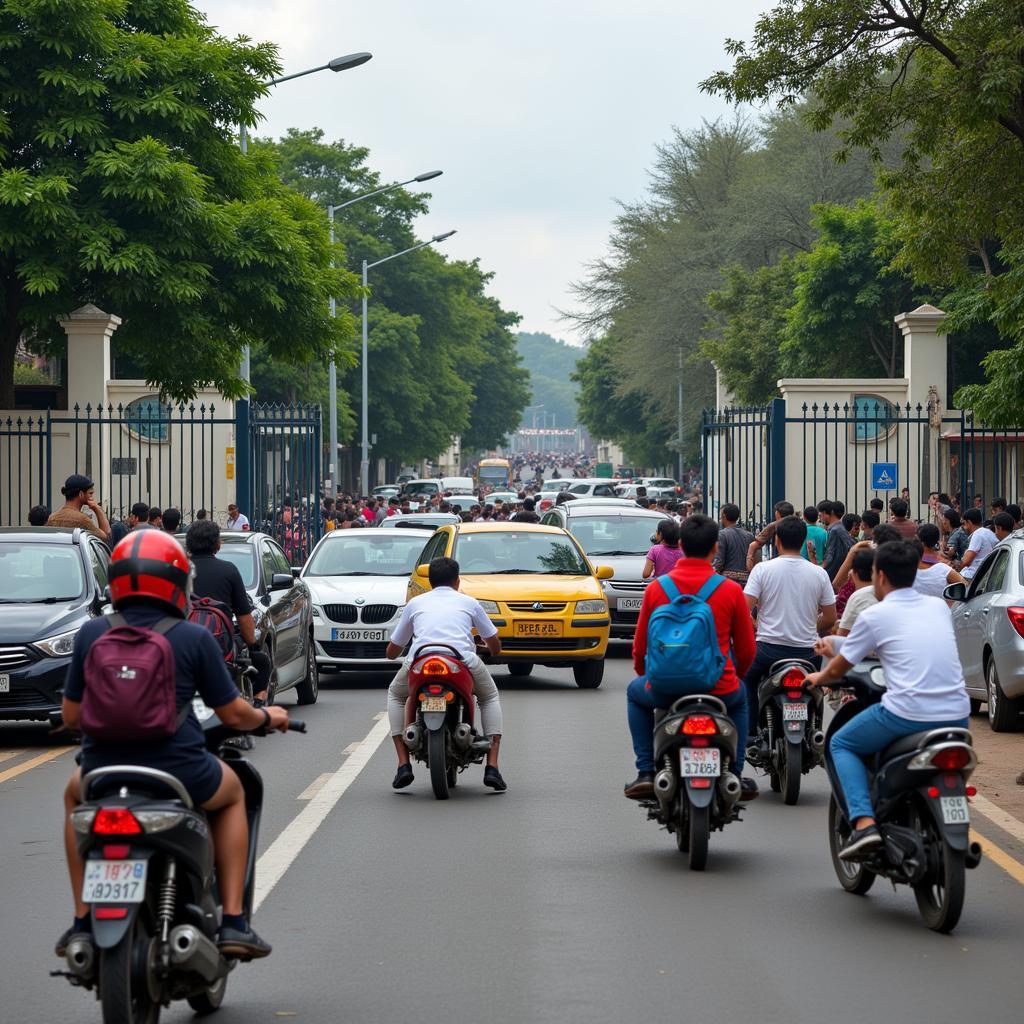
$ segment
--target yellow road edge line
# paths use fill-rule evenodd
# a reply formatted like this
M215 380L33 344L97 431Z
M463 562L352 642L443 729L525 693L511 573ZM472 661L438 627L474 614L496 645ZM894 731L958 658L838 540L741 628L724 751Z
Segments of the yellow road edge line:
M972 809L977 811L1019 841L1024 843L1024 823L998 805L978 793L970 801Z
M18 756L27 751L17 750L5 750L0 752L0 762L6 761Z
M51 749L25 762L0 772L0 783L8 781L34 768L78 748L73 745Z
M1024 865L1015 859L986 837L979 833L976 829L971 827L971 837L981 844L984 856L1007 873L1020 884L1024 886Z

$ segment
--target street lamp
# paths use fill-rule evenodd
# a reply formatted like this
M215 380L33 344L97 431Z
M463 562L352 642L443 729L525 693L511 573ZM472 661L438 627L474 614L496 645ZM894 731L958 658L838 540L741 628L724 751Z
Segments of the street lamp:
M433 244L441 243L454 235L456 231L452 230L445 233L436 235L430 239L394 254L371 263L364 259L362 265L362 283L363 287L362 308L362 411L361 452L360 475L361 494L366 495L369 490L368 394L368 325L367 312L368 302L367 291L369 270L380 265Z
M337 488L338 476L337 453L338 448L337 425L337 373L335 360L332 355L329 365L329 408L330 458L329 463L332 488ZM338 204L328 204L327 209L330 228L330 239L332 246L335 240L334 231L335 212L350 206L363 200L377 196L399 187L414 183L421 183L442 176L443 170L432 170L421 174L407 180L390 184L362 194ZM336 300L332 297L330 301L330 315L333 319L336 315Z

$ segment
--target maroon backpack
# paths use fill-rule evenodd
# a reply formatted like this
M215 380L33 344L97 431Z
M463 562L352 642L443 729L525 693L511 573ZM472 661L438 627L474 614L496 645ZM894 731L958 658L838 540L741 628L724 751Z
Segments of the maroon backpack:
M215 638L227 663L234 660L234 626L230 612L223 603L207 597L202 598L192 598L187 615L187 620L208 630Z
M176 677L174 652L165 634L182 620L169 617L162 619L151 628L130 625L119 613L107 617L111 627L94 641L87 652L84 669L86 683L81 706L81 729L86 735L98 739L116 741L140 741L150 739L165 739L175 734L191 711L191 702L187 702L181 712L177 710Z

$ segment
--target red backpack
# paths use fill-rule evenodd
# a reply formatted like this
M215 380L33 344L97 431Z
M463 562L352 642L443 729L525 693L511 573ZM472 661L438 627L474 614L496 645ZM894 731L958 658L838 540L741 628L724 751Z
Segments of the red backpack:
M174 652L165 634L182 620L169 617L162 619L151 628L130 625L121 614L106 617L111 627L94 641L86 656L84 668L86 683L81 706L81 730L95 739L118 741L140 741L150 739L165 739L175 734L191 711L191 702L187 702L181 712L177 710L176 677Z
M230 612L224 604L211 598L192 598L187 615L188 621L201 626L213 635L227 662L233 661L235 652L234 638L235 630Z

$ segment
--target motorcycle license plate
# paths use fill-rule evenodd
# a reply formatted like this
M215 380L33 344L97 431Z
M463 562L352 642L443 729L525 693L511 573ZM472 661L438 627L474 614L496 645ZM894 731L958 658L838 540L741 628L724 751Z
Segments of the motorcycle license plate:
M332 641L382 641L387 639L386 631L382 629L344 629L332 628L331 635Z
M784 721L807 721L809 716L807 705L797 702L792 703L785 703L782 707Z
M630 597L628 598L618 598L617 603L617 609L621 611L637 611L641 609L643 597Z
M721 774L720 759L720 751L716 748L693 749L680 747L680 773L682 777L716 777Z
M139 903L143 901L146 888L147 860L88 860L85 864L85 870L82 893L82 901L89 904L106 903Z
M10 692L10 678L9 674L0 674L0 693L6 693Z
M969 811L967 798L963 796L955 797L941 797L941 806L944 824L969 824Z
M435 712L446 712L448 705L444 697L428 697L420 704L424 713Z

